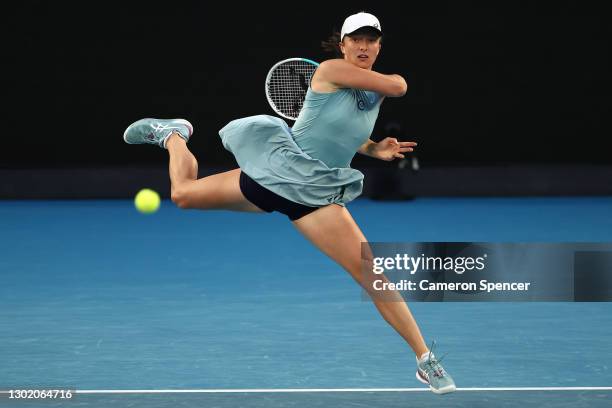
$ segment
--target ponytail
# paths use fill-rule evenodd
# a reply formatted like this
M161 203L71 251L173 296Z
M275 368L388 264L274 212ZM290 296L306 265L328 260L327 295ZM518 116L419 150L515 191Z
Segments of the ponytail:
M339 44L341 40L340 36L340 32L335 31L329 36L327 40L321 41L322 49L326 52L334 55L334 57L342 57L343 55L340 48Z

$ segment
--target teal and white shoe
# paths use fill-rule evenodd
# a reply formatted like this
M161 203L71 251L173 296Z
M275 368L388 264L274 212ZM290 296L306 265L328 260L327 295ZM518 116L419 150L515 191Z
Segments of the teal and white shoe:
M123 137L126 143L131 144L156 144L163 148L166 148L166 141L171 134L176 132L187 142L193 133L193 126L187 120L181 119L160 119L146 118L137 121L128 126L124 133Z
M454 381L450 375L446 372L440 363L441 359L438 361L432 351L424 355L423 355L421 359L417 359L417 367L416 378L423 383L429 385L431 391L437 394L444 394L456 391L456 386Z

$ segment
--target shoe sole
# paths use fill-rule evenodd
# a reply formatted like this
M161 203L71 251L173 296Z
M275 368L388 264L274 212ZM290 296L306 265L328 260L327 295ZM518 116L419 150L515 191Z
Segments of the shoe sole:
M187 137L191 137L193 133L193 127L191 123L186 120L182 119L173 119L172 121L173 123L177 123L183 125L187 127L189 131L189 136ZM133 123L125 129L123 136L124 141L128 144L139 144L137 143L132 143L128 142L127 138L127 134L129 130L136 122ZM143 118L145 119L140 119L143 120L149 120L153 118Z
M442 394L450 393L456 391L456 386L449 386L439 389L434 389L425 378L421 376L420 372L417 369L416 376L417 380L418 380L424 384L428 385L430 389L433 393L441 395Z

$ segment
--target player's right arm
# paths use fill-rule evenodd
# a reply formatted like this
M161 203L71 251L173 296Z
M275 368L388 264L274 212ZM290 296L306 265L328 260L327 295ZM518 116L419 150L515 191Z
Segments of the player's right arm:
M407 90L407 82L399 75L394 74L390 75L383 74L370 70L360 68L348 62L341 59L333 59L322 62L317 69L313 78L313 82L318 84L322 87L327 89L331 88L334 89L349 88L373 91L385 96L392 97L399 97L404 95Z

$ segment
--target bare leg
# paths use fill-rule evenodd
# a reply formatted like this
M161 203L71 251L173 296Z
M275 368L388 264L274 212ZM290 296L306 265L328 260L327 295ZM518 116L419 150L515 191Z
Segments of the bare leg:
M185 140L173 133L167 141L166 146L170 155L169 169L171 182L172 191L174 192L175 188L189 181L197 180L198 170L198 164L196 158L187 147Z
M350 273L353 278L364 288L372 288L368 284L366 277L362 276L362 259L361 242L367 242L365 237L355 222L347 209L338 205L327 205L293 222L297 229L316 246ZM392 302L388 295L384 300L372 295L372 300L383 317L406 341L415 353L419 357L428 350L418 326L407 305L398 293L394 291L395 297Z
M169 171L171 182L171 198L181 208L214 209L222 209L252 212L263 212L259 208L248 201L241 192L239 185L240 168L206 177L197 180L198 165L197 160L187 147L186 142L179 136L173 133L167 141L166 146L170 155Z

